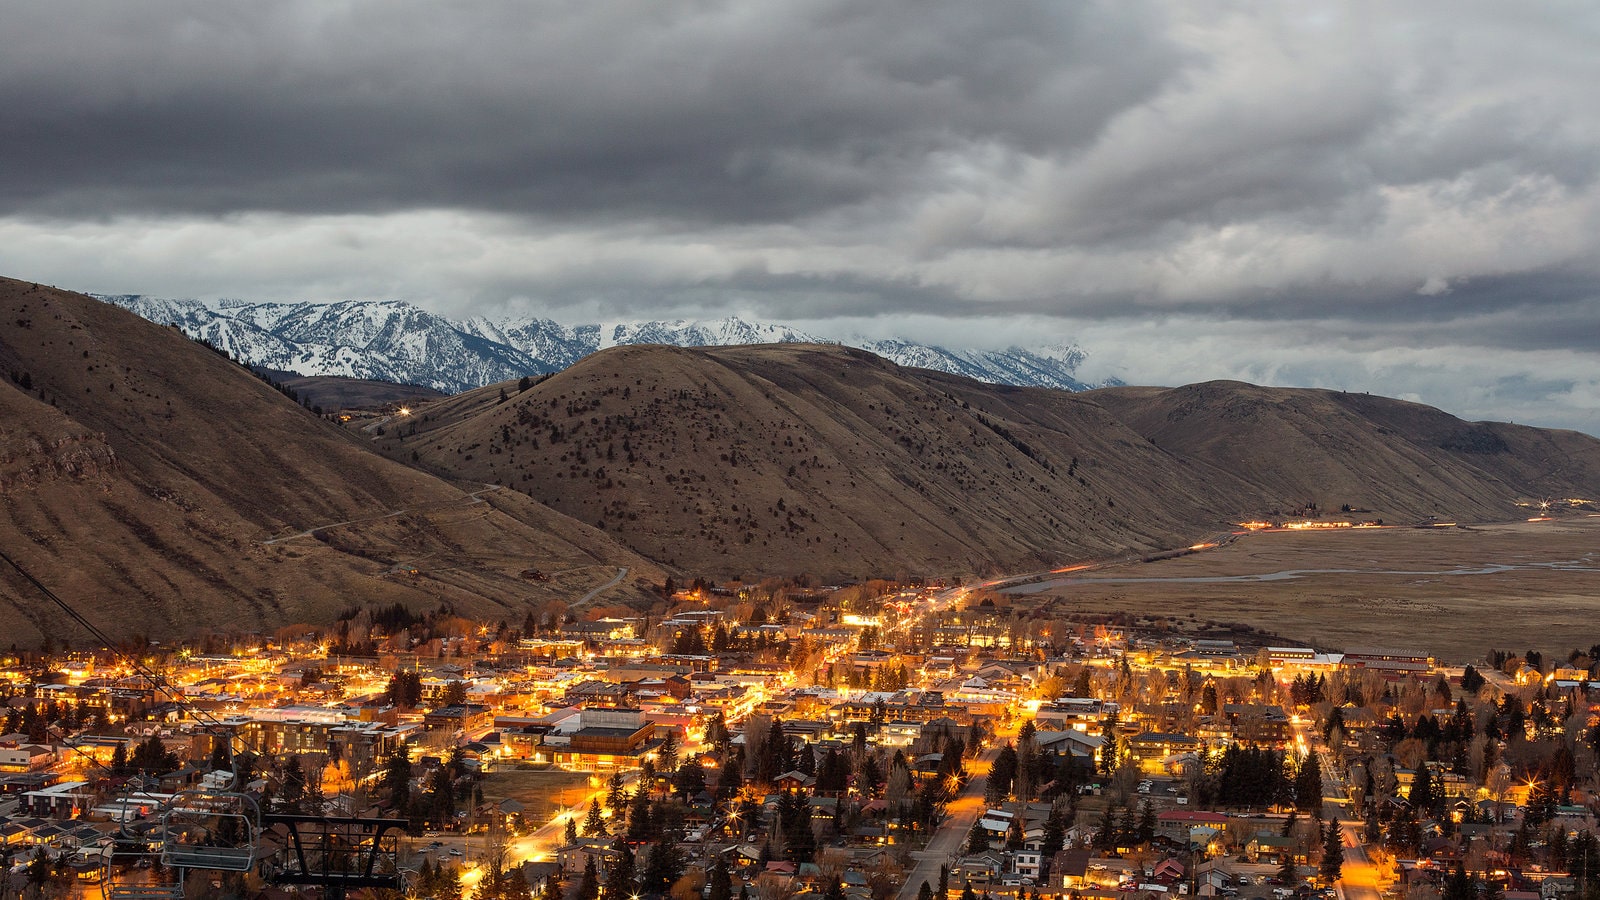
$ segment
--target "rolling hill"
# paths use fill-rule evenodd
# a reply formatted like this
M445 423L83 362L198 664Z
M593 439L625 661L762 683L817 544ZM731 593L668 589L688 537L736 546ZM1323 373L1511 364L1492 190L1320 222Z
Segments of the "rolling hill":
M351 433L299 406L242 367L178 332L84 296L6 279L0 281L0 543L13 558L103 628L122 634L171 635L215 627L273 629L297 622L325 622L349 604L402 602L421 609L447 603L464 612L519 621L531 606L562 603L614 579L622 566L631 573L613 591L633 594L636 580L660 581L660 570L601 533L514 492L443 480L376 455ZM62 616L8 567L0 567L0 620L21 645L48 631L59 641L84 639L62 623ZM519 576L532 567L556 576L537 584Z
M1172 389L1117 388L1084 393L990 385L939 372L900 367L862 351L824 344L721 348L626 347L603 351L519 393L515 384L494 386L430 403L371 437L384 452L443 475L508 485L611 535L641 554L691 574L724 575L809 572L827 577L1025 570L1090 556L1176 546L1244 520L1313 503L1327 511L1349 505L1390 521L1418 521L1434 515L1494 521L1520 515L1516 501L1560 491L1595 494L1600 485L1600 442L1582 435L1506 425L1471 425L1427 407L1355 395L1215 383Z
M1334 514L1345 504L1391 520L1412 520L1428 516L1473 521L1496 521L1519 516L1516 500L1595 495L1600 484L1600 441L1577 432L1486 422L1470 423L1425 405L1365 394L1325 390L1270 388L1235 382L1213 382L1174 388L1109 388L1086 394L1149 440L1215 480L1244 477L1263 498L1263 513L1286 512L1310 502Z

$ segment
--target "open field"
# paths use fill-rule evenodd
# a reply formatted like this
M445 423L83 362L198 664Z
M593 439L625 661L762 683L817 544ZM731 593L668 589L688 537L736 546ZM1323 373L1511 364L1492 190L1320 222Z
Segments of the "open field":
M592 784L590 774L569 771L555 768L531 769L505 767L494 770L485 776L482 786L486 802L492 803L508 797L525 804L525 818L531 822L546 822L558 809L578 803L603 787L604 781L595 776Z
M1600 516L1443 529L1384 528L1313 533L1281 532L1246 535L1217 549L1180 558L1101 569L1089 576L1015 590L1050 599L1058 612L1166 617L1199 623L1241 622L1294 641L1334 650L1368 646L1424 649L1446 662L1478 659L1489 647L1565 652L1600 642Z

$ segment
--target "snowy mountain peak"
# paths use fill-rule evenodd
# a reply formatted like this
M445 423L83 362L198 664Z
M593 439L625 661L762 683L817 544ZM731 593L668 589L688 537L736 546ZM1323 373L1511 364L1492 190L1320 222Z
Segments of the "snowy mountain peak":
M740 318L596 323L568 326L546 319L447 319L402 300L278 303L255 303L228 299L213 306L194 300L171 300L134 295L96 297L206 341L248 364L308 375L333 375L424 385L450 394L527 375L558 371L599 350L621 345L654 344L693 347L792 342L831 343L786 325L746 321ZM1087 355L1074 345L998 350L951 349L896 339L845 341L901 365L933 369L989 382L1079 390L1091 387L1074 376Z

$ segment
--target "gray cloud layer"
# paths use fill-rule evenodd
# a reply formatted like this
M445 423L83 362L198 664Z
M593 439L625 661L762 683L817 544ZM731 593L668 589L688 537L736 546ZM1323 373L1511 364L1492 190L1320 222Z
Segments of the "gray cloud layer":
M1600 9L1591 4L1159 2L1048 3L826 2L451 3L423 2L184 3L67 2L10 5L0 16L0 264L7 273L96 290L268 299L403 296L444 311L656 315L735 311L823 324L1001 341L1022 335L1079 336L1101 363L1137 380L1255 377L1408 394L1465 414L1512 418L1532 408L1548 422L1600 432L1600 111L1590 97L1600 78Z

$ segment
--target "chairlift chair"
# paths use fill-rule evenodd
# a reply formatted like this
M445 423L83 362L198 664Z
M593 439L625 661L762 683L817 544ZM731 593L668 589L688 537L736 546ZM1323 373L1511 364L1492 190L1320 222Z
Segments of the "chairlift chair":
M139 865L142 861L153 871L161 858L160 833L140 833L136 826L141 823L124 822L123 826L113 837L113 842L101 855L101 891L106 900L183 900L183 887L181 882L148 881L150 874Z
M176 793L162 818L162 860L165 865L180 870L193 868L239 873L250 871L255 862L261 827L261 815L258 803L248 795L236 792L192 790Z

